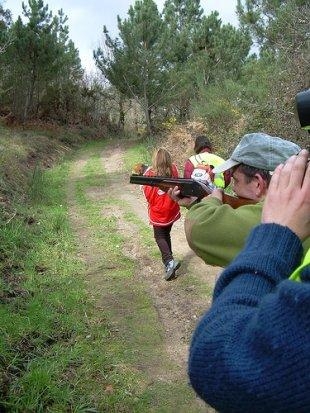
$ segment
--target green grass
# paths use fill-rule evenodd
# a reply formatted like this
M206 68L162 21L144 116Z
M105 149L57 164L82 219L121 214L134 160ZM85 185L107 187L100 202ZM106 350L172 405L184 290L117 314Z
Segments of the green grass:
M143 163L148 165L152 164L151 163L152 152L155 146L154 147L155 143L156 142L150 141L143 144L138 144L131 147L126 151L126 155L124 161L126 170L130 171L132 170L132 166L137 163Z
M107 185L109 177L102 164L100 154L105 145L98 143L86 145L71 158L48 170L42 171L39 167L35 168L24 202L16 203L9 216L3 216L0 247L2 273L0 293L0 410L8 412L58 412L155 412L197 412L192 405L193 395L186 383L158 378L149 370L155 367L162 371L173 371L177 368L167 358L163 347L161 325L145 284L134 279L137 263L121 253L126 240L117 229L118 222L113 213L105 213L121 207L119 200L108 193L98 200L89 197L89 191ZM75 161L81 154L88 158L81 174L74 183L74 198L79 212L81 229L87 233L87 247L92 255L92 260L86 264L82 257L84 250L77 235L71 228L66 192ZM145 245L154 243L150 228L137 219L132 213L124 212L124 220L135 225ZM149 250L155 257L158 252L155 246Z
M108 209L112 211L120 205L119 200L109 193L105 193L104 199L93 200L87 196L87 188L95 189L97 185L102 186L109 178L102 165L99 148L96 148L83 169L84 179L76 183L76 196L82 213L87 221L87 225L93 235L92 240L94 247L104 252L102 261L97 263L102 277L100 295L108 305L104 308L108 318L117 329L117 333L104 349L110 351L117 359L115 363L116 367L109 379L110 386L114 389L113 394L105 396L99 403L100 412L104 405L109 406L106 411L144 412L146 411L165 412L181 411L173 406L178 404L186 407L189 412L194 411L190 407L193 395L185 383L180 383L155 381L151 387L147 384L150 379L146 368L139 371L136 366L138 359L142 365L160 366L164 370L171 370L175 368L164 355L162 338L163 336L157 314L144 284L137 282L134 278L136 262L123 255L122 251L125 240L119 233L117 229L117 220L113 215L103 213ZM139 234L139 238L145 246L154 245L151 251L151 255L158 255L158 250L155 246L152 233L148 226L144 224L131 213L125 211L123 219L134 224ZM104 292L106 284L109 293ZM112 266L114 271L108 271Z
M59 348L74 348L78 336L86 336L87 328L84 315L87 307L86 293L81 276L84 270L82 262L76 259L76 245L68 224L68 212L63 200L65 195L63 182L68 173L68 163L44 173L44 179L35 180L29 196L35 195L36 205L20 205L17 215L8 223L3 223L3 230L1 234L1 244L2 254L6 257L5 266L7 277L2 279L0 328L1 334L1 378L2 386L1 405L8 411L47 411L47 406L52 405L56 394L58 399L67 404L70 398L65 390L66 386L59 377L61 372L65 370L70 360L65 352L59 352Z

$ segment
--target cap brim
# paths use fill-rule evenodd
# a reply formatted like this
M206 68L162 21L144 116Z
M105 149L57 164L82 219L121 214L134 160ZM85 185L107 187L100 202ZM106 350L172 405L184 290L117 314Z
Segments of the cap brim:
M213 169L212 172L218 174L216 173L221 173L226 171L226 170L230 169L235 166L239 164L240 164L240 162L232 160L233 159L228 159L228 160Z

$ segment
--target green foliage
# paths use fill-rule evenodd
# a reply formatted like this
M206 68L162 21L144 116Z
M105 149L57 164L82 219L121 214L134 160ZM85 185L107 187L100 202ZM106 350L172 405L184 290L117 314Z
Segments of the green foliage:
M246 1L238 0L237 10L241 25L249 29L255 41L264 49L271 49L274 53L286 47L292 50L303 45L309 38L309 20L307 17L309 14L309 2L306 0L262 0L258 1L254 0L248 0Z
M67 224L67 210L59 205L63 197L63 186L59 186L59 178L66 173L64 168L60 175L53 174L53 181L47 180L42 186L42 179L35 178L32 185L36 196L36 206L31 208L25 204L18 207L18 213L10 220L3 222L0 234L1 240L1 253L5 267L2 280L1 299L1 345L2 366L0 374L1 388L1 406L8 411L44 411L53 398L61 400L67 397L67 393L59 390L59 386L55 384L55 380L67 364L62 357L57 357L55 343L69 340L84 330L82 309L79 319L77 311L74 315L70 312L86 298L78 275L83 265L73 256L72 239ZM18 371L19 379L14 381L14 372ZM39 176L37 171L35 176Z
M209 17L204 16L199 0L176 1L172 0L167 1L164 6L162 16L159 16L156 5L150 0L136 2L128 11L129 18L123 21L118 18L119 38L112 39L109 35L108 30L104 27L105 45L106 49L98 48L94 54L97 65L104 75L122 95L137 100L145 116L148 134L151 134L154 125L161 123L163 117L177 116L179 121L189 120L191 104L199 92L199 88L205 88L209 83L221 78L237 78L250 48L250 39L247 34L229 25L223 25L216 12L211 13ZM153 118L158 121L153 124Z
M200 99L197 103L193 105L193 109L195 116L203 119L208 129L208 134L216 145L216 151L225 158L229 155L236 142L239 138L242 131L244 120L243 112L240 108L240 100L242 97L242 88L240 84L232 80L227 79L212 85L205 89L201 89L201 94Z
M7 36L11 39L3 56L3 71L4 75L3 82L3 89L7 91L3 98L3 102L10 103L12 108L12 112L17 119L25 121L39 113L42 100L46 97L47 88L51 85L58 87L76 83L82 75L78 53L73 44L68 37L68 28L66 24L67 18L61 9L54 17L42 0L29 0L28 8L23 2L23 12L26 22L24 23L20 17L9 27ZM67 92L67 101L69 96Z
M283 1L269 0L267 1L256 1L238 2L238 12L243 26L250 30L253 37L261 47L259 59L251 61L244 68L243 89L242 110L247 113L248 125L252 128L258 128L297 141L301 146L305 146L305 137L302 132L295 112L295 103L294 99L297 92L310 85L309 80L310 54L309 31L310 8L309 2L301 0L289 0Z
M154 148L154 146L149 145L143 144L135 145L135 146L129 149L126 153L125 162L125 166L127 170L131 171L133 167L136 163L143 163L147 165L151 165L151 155Z
M295 109L295 99L296 93L309 85L310 50L309 45L309 27L307 23L310 17L310 7L305 2L291 1L282 2L272 1L257 1L238 2L238 11L243 31L252 34L254 40L261 45L259 57L253 55L247 58L245 54L239 54L236 60L232 57L232 68L236 68L235 74L230 73L229 78L224 75L230 72L221 69L221 62L216 69L213 78L211 72L208 79L213 79L213 84L206 88L201 75L200 82L199 97L194 104L194 116L201 116L208 125L209 132L217 141L221 141L221 147L232 148L242 134L257 130L294 140L302 146L306 146L308 138L300 128ZM222 42L226 36L219 36L217 41ZM239 44L243 43L240 37Z
M10 40L9 31L9 27L12 22L10 10L6 9L5 10L3 6L0 2L0 54L4 53L11 39Z
M163 52L170 64L179 66L187 62L195 49L195 42L194 35L199 27L202 20L203 11L198 0L183 0L179 1L169 0L165 2L163 10L163 18L165 31L163 34L165 48Z
M139 104L144 114L148 132L152 133L152 114L153 110L160 102L163 95L166 91L162 88L165 81L165 74L162 70L161 43L162 24L156 4L151 0L145 0L141 1L136 1L134 5L130 7L127 19L121 20L118 16L118 26L120 38L114 40L110 37L106 28L104 30L106 53L102 48L98 48L94 55L98 67L113 86L117 88L120 93L128 98L135 99Z
M183 0L179 1L169 0L164 3L163 14L164 30L162 35L163 37L163 58L165 59L169 80L171 85L169 93L166 97L166 104L170 106L173 105L171 114L177 114L179 121L186 121L189 117L190 103L195 91L193 81L192 61L195 61L196 43L195 35L199 30L202 20L203 11L200 5L200 1L194 0L187 1Z
M67 19L61 9L54 17L42 0L31 0L23 7L24 21L20 18L12 22L9 10L0 7L1 22L0 27L1 76L0 87L0 111L4 114L11 113L6 121L37 119L69 125L75 124L82 128L85 136L94 135L90 128L97 127L96 137L112 133L145 136L152 136L172 119L181 122L193 120L197 114L208 120L208 128L215 132L227 134L232 125L236 125L233 134L253 129L263 129L271 133L304 140L294 118L294 97L298 91L309 86L310 49L309 34L310 6L307 0L238 0L237 11L240 24L239 28L223 24L217 11L205 15L199 0L167 0L160 15L154 0L138 0L129 8L127 18L118 18L118 35L114 40L104 26L104 44L94 52L95 63L109 84L103 84L101 78L83 79L77 50L68 36ZM257 54L249 55L252 42ZM225 119L219 120L219 113L225 114Z

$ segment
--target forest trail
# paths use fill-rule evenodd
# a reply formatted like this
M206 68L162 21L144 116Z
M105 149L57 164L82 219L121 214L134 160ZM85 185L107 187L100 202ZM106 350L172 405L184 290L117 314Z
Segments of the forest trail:
M124 166L124 156L126 149L123 144L112 143L104 149L100 155L103 168L108 177L103 186L88 189L87 196L94 201L102 199L106 195L122 201L112 207L103 209L102 214L117 220L117 229L124 239L123 254L135 262L136 271L132 282L144 283L151 299L164 335L163 340L168 359L177 367L172 372L167 372L158 365L152 365L151 359L146 363L150 376L154 375L154 380L159 377L170 380L174 380L176 375L187 383L187 362L189 345L192 333L200 317L210 305L213 286L221 268L207 265L189 249L184 232L184 215L186 211L182 211L182 218L172 227L172 244L175 258L181 260L182 264L178 272L178 278L168 282L164 278L164 269L160 259L154 259L150 254L150 249L157 248L154 239L148 249L141 241L136 224L125 219L125 214L133 214L146 225L148 225L147 208L140 186L129 184L129 175ZM108 296L108 288L101 276L99 263L102 252L95 248L92 242L92 234L78 208L74 194L74 184L83 177L83 168L91 154L85 152L74 164L69 181L68 197L69 201L69 214L80 245L80 254L88 269L89 282L89 288L102 292L102 300L97 307L114 306L120 311L131 311L126 307L126 300L121 304L114 298ZM204 412L210 413L215 411L196 397L197 407L197 413ZM149 230L152 235L152 226Z

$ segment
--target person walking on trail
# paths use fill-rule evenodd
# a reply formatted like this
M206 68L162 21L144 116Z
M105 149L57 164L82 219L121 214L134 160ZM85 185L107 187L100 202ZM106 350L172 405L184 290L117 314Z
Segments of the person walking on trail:
M244 135L228 160L213 170L218 173L229 170L232 177L232 187L236 195L253 200L257 204L245 205L235 209L222 202L222 191L218 189L214 190L211 195L204 198L201 202L191 205L196 198L178 198L179 191L175 188L169 192L174 200L179 200L179 204L189 208L185 218L185 232L188 244L193 251L208 264L223 267L227 266L242 249L252 228L260 222L262 212L263 202L267 193L272 173L279 163L283 163L291 156L300 152L301 148L296 144L290 141L263 133L252 133ZM305 248L310 247L310 238L305 241Z
M172 251L171 234L171 230L174 222L180 218L180 206L167 195L167 193L158 188L145 185L142 186L144 195L148 203L148 212L150 223L153 227L154 237L160 251L165 270L165 280L169 281L175 277L175 272L180 266L180 262L174 259ZM144 176L160 176L178 178L179 174L176 165L172 163L171 157L169 152L163 148L159 148L153 155L152 166L145 172Z
M304 252L302 242L310 236L310 165L308 161L309 152L303 149L299 154L293 156L283 165L278 166L271 179L270 186L263 206L261 222L251 231L244 248L228 267L222 272L215 286L212 305L199 322L193 334L189 353L188 372L191 385L200 397L219 412L228 413L250 412L255 413L310 413L310 249L302 262Z
M183 178L189 178L205 181L212 182L219 188L225 188L229 184L230 180L229 174L222 174L224 173L214 174L212 169L222 164L225 162L224 159L212 153L213 149L211 141L204 135L199 135L195 138L194 151L196 153L186 160L184 167Z

